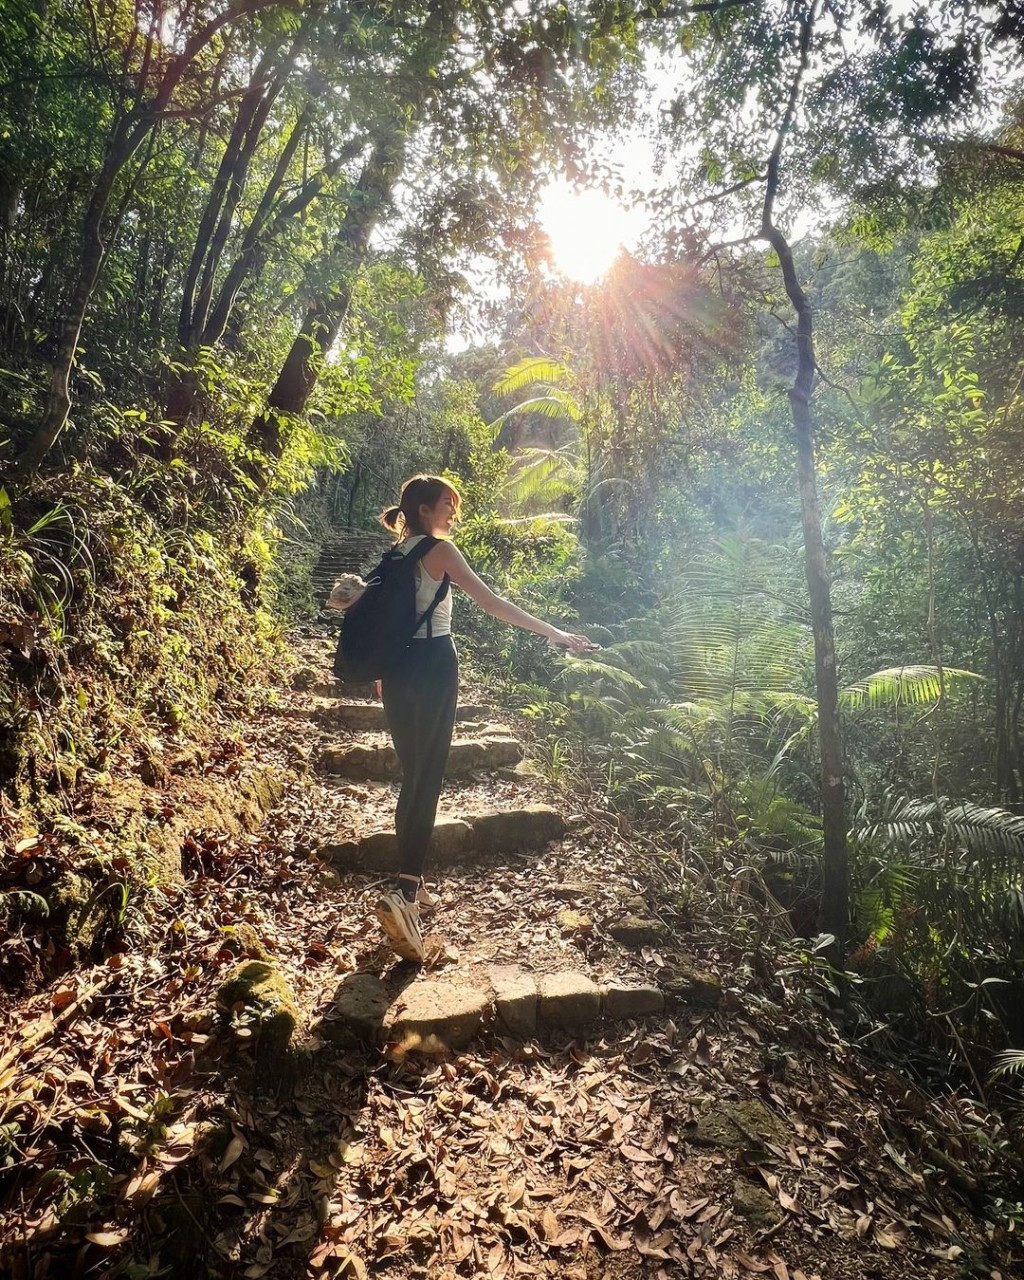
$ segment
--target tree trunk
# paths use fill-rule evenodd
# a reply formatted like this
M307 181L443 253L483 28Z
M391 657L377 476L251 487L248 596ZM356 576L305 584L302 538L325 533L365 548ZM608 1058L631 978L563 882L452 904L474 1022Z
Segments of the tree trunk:
M171 373L165 395L164 417L181 427L194 412L200 383L196 371L190 366L199 347L214 347L225 333L240 291L245 281L258 272L267 255L269 245L290 219L315 200L332 171L331 166L307 184L271 218L278 193L283 185L296 150L308 127L309 113L303 112L285 143L274 171L245 233L238 254L221 286L215 302L206 308L209 314L202 329L189 328L188 346L181 356L182 367Z
M803 77L809 64L812 35L817 15L817 4L813 2L803 15L800 25L799 64L791 85L788 101L768 163L760 233L779 257L786 294L797 320L797 371L789 395L796 448L799 498L814 646L820 758L820 783L823 832L822 895L818 926L836 939L828 954L837 968L843 966L849 927L849 880L845 802L845 774L829 574L822 532L817 489L811 399L816 369L812 309L797 276L790 244L772 220L779 187L782 150L796 113Z
M212 347L222 338L227 328L239 293L246 280L258 275L267 258L270 247L288 223L303 213L320 196L326 185L345 161L353 158L361 148L354 144L347 145L318 173L309 178L292 198L274 210L273 203L284 181L290 162L305 131L304 119L299 119L282 153L277 169L269 182L259 206L244 236L238 256L228 272L200 339L200 345Z
M136 136L125 127L115 135L96 184L83 222L81 260L78 277L70 297L52 365L42 419L31 441L18 460L15 471L19 477L35 472L60 435L71 409L70 377L85 316L104 258L102 227L114 182L144 137L140 131Z
M243 184L254 145L252 138L254 121L259 120L259 132L266 117L260 110L269 96L265 78L279 53L276 47L265 52L253 76L253 83L240 100L231 133L227 142L200 221L193 250L183 285L178 336L181 347L189 351L204 320L195 315L200 306L196 296L201 277L212 253L214 237L233 186L237 189Z
M360 461L357 458L353 471L353 475L352 482L348 496L346 518L346 527L350 530L353 526L353 519L355 500L362 478L362 469Z
M323 360L335 342L348 313L354 284L367 254L370 238L403 167L406 143L402 134L391 134L376 144L350 197L348 208L331 251L331 262L341 267L339 284L312 304L268 397L268 408L255 419L249 431L252 444L274 460L283 453L282 418L302 413L315 386Z

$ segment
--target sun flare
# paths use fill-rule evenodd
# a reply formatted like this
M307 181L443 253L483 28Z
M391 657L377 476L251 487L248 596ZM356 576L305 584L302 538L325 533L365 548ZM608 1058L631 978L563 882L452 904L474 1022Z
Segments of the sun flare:
M592 284L607 273L623 247L632 237L632 216L600 190L575 191L563 184L550 186L543 195L539 208L539 221L549 240L553 267L561 274L581 283Z

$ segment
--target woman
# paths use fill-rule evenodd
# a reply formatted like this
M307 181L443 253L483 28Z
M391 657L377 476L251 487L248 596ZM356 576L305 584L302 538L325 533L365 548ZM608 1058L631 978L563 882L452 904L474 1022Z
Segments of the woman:
M383 681L381 689L387 722L404 774L395 817L400 869L394 887L383 895L376 907L377 915L398 956L421 963L424 957L418 910L425 897L421 876L430 841L454 727L458 693L458 658L451 636L452 596L449 589L414 636L399 669ZM497 595L473 571L450 538L461 502L458 492L445 479L421 474L410 479L402 487L400 503L380 514L381 523L396 533L398 549L408 554L426 535L440 540L416 564L417 617L427 612L447 579L458 586L487 613L503 621L546 637L550 643L577 652L599 648L585 637L559 630Z

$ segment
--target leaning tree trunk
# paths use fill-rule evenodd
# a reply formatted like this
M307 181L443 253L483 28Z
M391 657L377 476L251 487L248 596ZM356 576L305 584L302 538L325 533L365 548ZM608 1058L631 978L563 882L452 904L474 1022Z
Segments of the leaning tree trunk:
M772 222L768 213L761 230L781 262L787 296L797 317L797 373L789 394L796 447L799 496L807 581L813 632L820 753L820 778L823 831L823 888L820 915L820 928L837 939L837 954L842 955L849 927L849 883L843 750L830 581L822 531L817 489L811 401L816 364L813 340L813 320L810 304L798 280L789 243Z
M323 360L335 342L348 313L356 278L365 260L369 242L403 166L405 150L404 135L392 134L377 143L366 163L350 199L342 224L331 250L331 263L340 266L340 282L311 305L268 397L267 408L252 422L249 441L272 461L280 457L284 446L282 426L286 417L302 414L317 381Z

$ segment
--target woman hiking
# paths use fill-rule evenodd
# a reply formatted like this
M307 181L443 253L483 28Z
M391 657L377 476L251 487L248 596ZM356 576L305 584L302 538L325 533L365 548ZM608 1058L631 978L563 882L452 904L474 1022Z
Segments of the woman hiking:
M450 538L462 500L453 485L436 476L417 475L404 482L399 503L381 513L380 522L397 534L397 549L407 554L426 537L438 540L416 564L416 617L420 617L434 605L433 612L417 631L398 668L381 682L381 690L387 723L404 774L394 817L400 867L394 884L379 900L375 911L397 955L421 963L425 957L419 919L420 904L431 902L422 884L422 872L430 842L454 727L458 696L458 657L451 635L452 598L448 583L457 585L485 612L509 624L544 636L550 643L576 653L599 648L584 636L562 631L497 595L477 576Z

